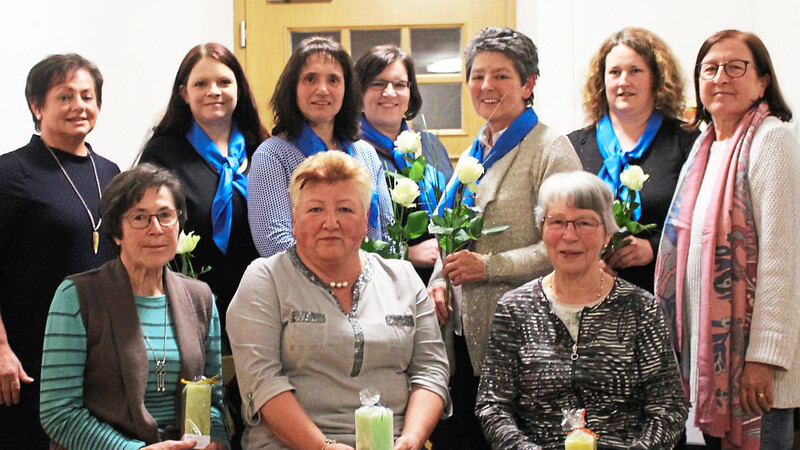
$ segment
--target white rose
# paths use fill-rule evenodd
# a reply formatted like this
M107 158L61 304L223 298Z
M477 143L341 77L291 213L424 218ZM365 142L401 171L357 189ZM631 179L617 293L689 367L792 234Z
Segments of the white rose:
M407 208L413 205L414 200L420 195L419 185L409 178L397 178L394 188L391 191L391 195L394 202Z
M640 166L632 165L620 174L620 179L621 183L631 190L638 191L642 189L644 183L649 177L649 175L645 174Z
M190 232L187 236L182 230L179 236L177 245L176 254L181 254L188 253L194 250L197 244L201 237L194 235L194 232Z
M477 159L471 156L462 156L459 160L455 169L458 178L461 183L467 185L475 183L481 176L484 172L484 168Z
M421 137L420 133L409 130L405 130L398 136L394 143L397 150L403 153L416 154L421 150Z

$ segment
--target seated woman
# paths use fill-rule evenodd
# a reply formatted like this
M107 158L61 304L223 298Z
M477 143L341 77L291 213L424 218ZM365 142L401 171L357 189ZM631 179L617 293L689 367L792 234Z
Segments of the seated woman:
M107 235L117 246L119 257L96 269L69 277L59 286L50 308L44 339L41 384L41 424L51 439L51 446L73 449L119 448L132 449L193 449L196 441L180 439L176 404L182 388L179 380L219 375L221 362L219 320L210 289L206 284L171 272L165 265L174 257L179 233L185 222L185 197L177 179L167 171L148 164L142 164L115 177L104 192L100 205L100 213ZM223 449L229 447L222 417L221 385L212 387L212 442L206 449Z
M228 311L228 328L243 401L243 417L248 426L242 443L244 448L300 448L351 449L355 444L354 410L360 406L359 391L366 388L380 390L382 402L394 412L395 449L421 449L445 409L449 409L448 379L449 368L435 313L426 290L410 264L359 251L360 244L367 231L367 211L371 194L371 176L355 159L342 152L324 152L306 159L293 173L290 186L295 246L267 259L258 259L249 266Z
M507 293L497 305L481 376L476 411L488 439L494 449L532 449L535 444L547 449L563 449L565 437L561 424L563 408L585 408L586 428L599 434L598 448L671 449L678 439L688 414L665 319L652 294L619 278L613 278L601 269L599 255L615 228L611 192L599 178L587 172L566 172L553 175L541 184L536 212L544 243L555 271Z
M270 104L274 114L275 126L272 131L274 136L262 143L253 155L252 166L247 182L249 223L256 248L261 256L267 257L285 250L295 243L292 233L292 208L288 193L290 177L297 166L306 158L317 153L332 150L342 151L352 156L367 169L370 175L372 196L368 205L369 217L368 238L387 240L386 227L393 220L392 205L383 170L373 147L357 138L361 100L349 55L337 42L325 37L309 37L298 44L288 61L280 77Z
M393 145L402 131L410 129L405 121L414 119L422 106L422 99L416 80L413 60L399 47L392 45L379 45L371 48L356 61L355 68L364 101L363 114L360 120L360 137L373 145L382 164L387 170L398 172L409 166L402 153ZM420 185L419 208L425 209L429 215L433 213L453 171L448 153L439 139L431 133L421 131L421 152L429 164ZM409 243L409 259L424 283L428 282L439 254L439 247L435 237L427 233ZM393 181L387 180L391 187Z

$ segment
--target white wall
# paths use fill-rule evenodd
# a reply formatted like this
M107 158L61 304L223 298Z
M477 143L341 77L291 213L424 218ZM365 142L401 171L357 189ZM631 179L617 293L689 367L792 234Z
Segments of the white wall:
M535 89L535 108L543 121L566 133L585 125L582 103L582 91L590 58L606 37L625 26L644 27L659 35L670 47L679 60L686 78L686 96L695 98L691 76L697 52L706 38L716 31L731 28L754 32L762 39L770 52L783 94L795 114L800 114L800 64L795 46L800 40L800 30L797 26L797 20L800 15L800 2L792 0L732 0L724 1L672 0L664 2L645 0L517 0L517 28L531 37L539 48L541 76Z
M0 111L0 153L11 151L27 143L35 129L24 98L25 79L30 68L44 57L55 53L76 52L95 63L104 76L103 104L96 127L87 139L98 153L116 162L123 170L130 166L156 116L165 109L178 65L188 50L196 44L213 41L233 49L233 0L139 0L131 2L100 0L29 0L3 3L3 24L0 28L0 41L5 43L5 55L0 73L4 104Z

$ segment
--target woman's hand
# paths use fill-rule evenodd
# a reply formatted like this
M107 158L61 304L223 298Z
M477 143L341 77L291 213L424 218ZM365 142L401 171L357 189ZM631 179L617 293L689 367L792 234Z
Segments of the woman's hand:
M465 283L480 281L484 279L485 273L485 263L487 256L466 250L462 250L447 256L444 262L443 275L449 278L454 286L458 286Z
M420 450L425 442L420 442L419 437L403 434L395 441L394 446L394 450Z
M773 383L774 379L775 366L757 362L745 362L741 386L740 398L744 411L748 414L755 416L760 416L771 409L774 401Z
M611 268L617 270L637 266L643 266L648 264L654 260L654 256L652 248L649 241L632 236L625 238L631 243L615 251L611 256L606 263Z
M438 282L429 289L429 295L433 301L435 312L440 325L444 325L448 319L450 314L452 311L452 304L449 308L445 302L445 294L446 286L444 282Z
M183 440L177 441L173 440L169 440L143 447L139 450L189 450L193 449L196 445L196 440ZM206 448L214 448L210 446Z
M33 378L29 377L23 368L19 360L8 344L0 344L0 403L9 406L19 403L21 383L30 383L34 381Z
M438 242L435 238L431 238L416 245L409 247L409 260L414 267L427 268L433 267L439 256L439 249Z

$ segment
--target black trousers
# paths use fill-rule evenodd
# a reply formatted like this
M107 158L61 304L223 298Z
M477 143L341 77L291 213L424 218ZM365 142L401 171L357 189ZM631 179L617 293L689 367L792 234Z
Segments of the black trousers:
M454 335L456 369L450 380L450 393L453 404L453 416L447 420L440 421L430 438L434 450L491 450L491 447L486 440L479 422L475 415L475 405L479 381L479 377L474 375L465 339L461 336Z

